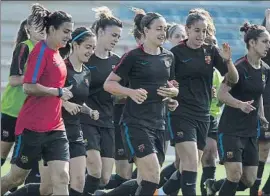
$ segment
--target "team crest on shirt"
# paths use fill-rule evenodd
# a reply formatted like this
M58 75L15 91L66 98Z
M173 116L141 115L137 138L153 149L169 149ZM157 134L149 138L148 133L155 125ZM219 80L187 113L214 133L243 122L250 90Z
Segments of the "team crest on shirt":
M262 81L265 82L266 81L266 77L264 73L262 73Z
M168 58L164 58L163 60L166 67L170 67L172 63L172 59Z
M227 152L227 157L228 159L232 159L234 155L233 156L233 152Z
M114 69L116 66L117 65L112 65L112 69Z
M205 63L209 65L211 62L211 56L207 55L206 57L205 55Z
M84 81L87 86L89 86L89 80L86 78L85 77Z

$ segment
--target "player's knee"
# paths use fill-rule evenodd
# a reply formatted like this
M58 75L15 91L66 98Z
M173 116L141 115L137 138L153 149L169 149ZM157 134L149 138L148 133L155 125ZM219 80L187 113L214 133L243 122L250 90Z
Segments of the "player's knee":
M26 178L26 176L24 175L15 175L17 176L13 175L11 175L7 178L11 184L15 187L19 186L23 184Z
M201 162L202 160L202 165L205 166L209 166L207 167L211 166L215 166L215 160L216 156L214 152L212 151L214 150L209 149L205 149L203 153L202 159Z
M76 190L80 190L82 192L84 188L85 182L85 177L84 175L82 176L74 176L76 177L71 176L71 188L74 188Z
M245 185L249 188L251 188L255 182L256 178L251 178L245 181Z
M58 184L68 184L69 182L69 172L65 170L61 169L63 170L55 171L51 176L52 183L53 185L57 183Z
M101 183L104 185L107 185L109 183L110 179L111 178L107 176L103 176L101 179Z
M232 169L229 171L227 171L227 176L228 180L232 181L233 182L239 182L242 176L242 171L238 169Z
M153 165L152 167L149 165L144 167L142 172L140 172L143 180L149 181L155 183L157 183L158 184L160 180L160 170L159 166L154 167Z
M87 161L86 162L89 173L91 175L95 177L99 178L101 177L102 163L101 161L92 159L91 158L87 158Z
M53 193L53 189L51 184L43 183L40 184L40 190L39 188L40 194L41 195L51 195Z

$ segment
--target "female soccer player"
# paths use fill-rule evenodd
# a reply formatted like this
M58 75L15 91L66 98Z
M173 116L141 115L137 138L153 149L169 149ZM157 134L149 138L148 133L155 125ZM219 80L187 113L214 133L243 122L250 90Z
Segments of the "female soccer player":
M175 148L181 160L179 170L182 175L181 186L183 195L196 195L196 184L198 164L202 155L206 141L207 133L209 128L210 116L211 91L213 72L213 67L216 67L220 72L223 75L227 73L227 79L233 83L238 82L238 76L237 71L234 66L231 59L231 51L228 44L223 44L223 50L219 52L215 46L211 45L205 45L204 42L206 35L208 22L206 17L200 13L192 13L188 15L186 22L186 28L188 39L171 49L175 57L175 76L176 80L179 84L179 95L177 99L180 104L176 111L172 112L171 119L172 129L174 133Z
M258 167L257 178L253 186L250 190L250 195L257 195L261 182L265 165L266 162L269 154L270 146L270 127L268 127L268 131L262 128L260 129L259 144L259 163ZM270 119L270 85L269 81L266 85L265 90L263 95L263 99L265 116L269 123ZM262 26L265 26L267 31L270 32L270 9L265 10L265 17ZM270 179L269 177L264 187L262 192L265 192L262 194L270 194ZM262 58L263 61L268 65L270 65L270 50L269 50L266 57Z
M15 133L18 141L13 154L13 163L11 167L11 171L5 176L1 178L1 193L4 193L10 189L23 183L26 176L34 163L42 158L48 165L48 172L50 176L52 187L52 193L55 195L68 195L69 171L69 146L62 117L62 100L66 101L73 96L68 87L63 89L67 73L65 64L59 53L58 49L66 46L67 42L71 39L71 33L73 29L72 17L68 14L62 11L58 11L51 13L41 6L35 11L44 13L36 16L35 24L42 29L46 29L47 36L46 40L38 42L33 49L29 56L26 70L23 82L23 86L24 92L28 95L20 112L17 119ZM48 194L41 191L41 195ZM41 185L43 185L41 177Z
M172 23L167 25L167 31L166 36L168 43L166 44L165 42L164 47L165 47L170 49L175 46L179 44L182 40L186 39L187 36L186 33L184 25L180 24Z
M1 167L3 165L10 150L15 140L15 134L14 136L16 121L17 117L20 110L26 97L23 91L22 85L25 65L29 54L32 50L35 44L39 41L45 38L45 32L38 29L33 25L35 17L33 14L39 5L32 5L32 14L25 20L21 23L20 28L17 35L16 43L11 64L9 82L6 88L3 93L1 104L1 163Z
M243 27L239 30L245 32L244 40L246 44L248 51L247 55L236 61L237 68L239 75L239 79L238 83L234 84L225 79L220 88L218 95L219 100L226 104L220 120L219 127L218 146L221 163L224 163L226 171L227 177L219 192L220 196L234 195L238 191L243 191L247 188L252 186L256 179L258 164L258 123L260 121L262 126L268 125L268 123L264 116L263 103L262 95L267 81L270 75L269 68L261 59L266 56L270 46L270 35L263 26L251 25L245 23ZM214 183L207 183L208 194L213 194L218 190L221 183L218 181Z
M92 119L97 120L99 116L98 111L93 110L86 105L85 102L88 98L89 94L89 86L91 82L90 70L83 64L89 61L88 60L93 53L96 46L96 36L90 29L83 27L79 27L72 32L72 38L69 42L66 47L61 49L62 56L70 55L65 61L67 68L67 77L65 86L73 85L71 91L73 96L70 100L63 103L64 110L62 114L69 142L70 160L70 195L83 195L83 191L85 183L86 153L79 113L80 112L84 113L90 116ZM73 52L69 55L70 51Z
M138 184L141 185L137 188L136 195L153 195L159 183L159 172L160 166L163 162L165 157L164 152L164 136L166 112L165 107L165 99L176 96L179 90L171 85L168 81L173 76L170 71L173 66L174 58L172 54L161 46L164 42L166 38L166 21L162 16L156 13L148 13L135 23L144 36L144 40L143 45L127 53L121 58L120 62L109 76L104 84L104 89L109 92L115 95L119 95L128 96L123 115L124 130L123 132L125 140L124 142L128 149L129 160L134 161L138 169ZM118 83L125 78L129 81L129 87L124 87Z
M180 160L175 150L175 161L172 163L168 165L161 171L159 187L163 186L166 182L166 187L163 187L163 191L168 194L173 195L177 195L180 185L180 176L177 174L175 174L179 176L172 176L173 173L177 170ZM166 38L169 43L169 45L165 43L165 48L169 48L170 49L175 46L179 44L182 41L187 38L186 32L184 26L180 24L169 24L167 28ZM167 150L169 143L168 141L170 140L171 146L174 146L173 137L173 132L171 128L171 116L170 112L168 112L167 117L167 130L165 136L166 140L165 147L165 152L167 152ZM175 80L173 85L178 86L177 82ZM170 179L172 181L168 183L167 183ZM175 190L177 191L172 191Z
M86 102L87 106L99 112L99 120L93 120L90 116L85 114L81 116L82 129L84 137L86 141L87 159L87 168L88 174L86 178L85 188L84 192L93 194L98 188L100 184L100 179L102 179L102 185L106 185L109 181L111 176L114 162L114 150L115 142L114 138L115 134L112 116L113 116L113 100L110 94L103 89L103 84L114 66L118 63L120 58L118 56L111 52L119 40L122 30L122 22L112 15L111 11L106 7L102 7L95 9L98 19L94 26L94 30L97 36L97 45L94 54L90 57L89 61L85 64L87 68L91 70L91 85L89 89L90 91L88 98Z
M121 133L121 129L122 125L121 118L126 101L126 97L120 97L114 96L115 98L114 107L114 111L113 118L114 116L115 136L115 159L116 173L111 176L110 182L106 185L105 189L110 189L115 188L124 182L131 179L132 178L136 177L135 173L137 173L135 169L134 174L132 174L133 164L129 163L127 155L126 150L124 147L123 141ZM138 45L142 44L144 39L142 34L134 24L134 28L132 29L132 33ZM131 9L135 14L134 22L136 22L138 17L143 17L145 14L144 10L132 7ZM121 83L124 86L128 86L128 82L126 80L122 80Z

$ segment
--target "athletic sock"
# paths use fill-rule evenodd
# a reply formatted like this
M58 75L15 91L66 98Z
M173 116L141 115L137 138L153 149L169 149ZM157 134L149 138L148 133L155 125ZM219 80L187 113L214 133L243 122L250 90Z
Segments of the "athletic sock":
M175 192L179 192L179 191L181 187L181 174L178 169L177 171L175 171L167 182L163 185L163 189L164 193L167 193L165 194L170 195Z
M258 194L259 188L260 186L263 173L265 164L265 162L261 162L260 160L257 173L257 178L254 184L250 189L250 196L257 196Z
M97 178L90 175L87 175L86 177L84 189L84 193L86 194L90 193L92 194L98 189L100 182L100 178Z
M245 191L248 187L240 180L238 184L237 191Z
M226 180L227 179L221 179L215 182L214 183L211 188L216 192L218 192L221 188L223 184Z
M6 160L5 158L1 158L1 166L3 166Z
M160 179L159 188L163 186L169 179L172 175L177 169L175 167L174 163L172 163L168 165L161 171L160 175Z
M132 179L136 179L137 177L137 167L132 173Z
M132 179L123 183L122 184L111 191L106 193L105 195L112 196L130 195L134 196L136 191L138 187L137 181L136 179Z
M189 171L183 171L182 174L181 184L182 192L183 196L192 196L196 195L196 186L197 172Z
M20 196L35 195L40 195L40 189L39 191L40 185L39 183L29 183L31 184L26 184L26 185L20 188L14 192L10 193L9 196Z
M71 196L83 196L83 193L81 193L71 188L70 187L69 194Z
M155 192L158 186L158 184L156 183L151 182L143 180L142 180L139 186L136 191L135 196L152 196Z
M215 179L215 175L216 167L204 167L203 170L202 177L201 175L200 187L202 196L206 196L207 193L206 192L205 185L204 184L206 180L210 178L211 179Z
M237 190L238 182L232 182L227 179L226 179L221 188L219 192L219 196L234 196Z
M123 178L117 174L113 174L113 176L112 174L109 182L105 187L105 189L112 189L117 187L123 183L124 182L128 180L124 178Z

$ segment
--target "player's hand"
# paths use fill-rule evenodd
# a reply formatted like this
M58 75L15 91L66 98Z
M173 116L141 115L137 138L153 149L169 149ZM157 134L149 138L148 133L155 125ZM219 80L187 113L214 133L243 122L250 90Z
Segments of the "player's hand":
M253 99L252 101L242 102L239 103L239 110L240 108L243 112L248 114L253 111L257 109L252 105L254 101Z
M63 105L64 108L69 114L74 115L78 114L81 110L82 106L75 103L69 102L64 102Z
M130 94L129 96L132 100L138 104L142 104L147 98L147 96L148 92L144 89L140 88L141 89L133 89Z
M212 90L212 98L217 98L217 90L213 85Z
M179 104L177 100L172 99L168 99L167 104L168 105L168 109L171 111L175 111Z
M264 117L260 117L260 120L261 128L265 130L266 131L267 131L269 127L269 123L265 117L263 116Z
M72 89L73 85L71 85L71 86L63 88L62 90L63 94L61 97L62 100L66 101L72 98L73 96L72 92L70 90Z
M232 54L231 49L228 43L223 43L222 45L222 49L219 50L221 51L219 51L222 58L226 61L230 61L232 57Z
M171 80L170 82L174 87L179 88L179 83L175 80Z
M96 110L92 110L91 109L90 114L91 119L96 120L100 119L99 118L99 112Z
M168 87L159 87L157 90L157 94L163 97L164 97L163 101L168 99L169 98L175 97L177 96L179 92L178 88L175 87L171 82L167 81L167 83Z

